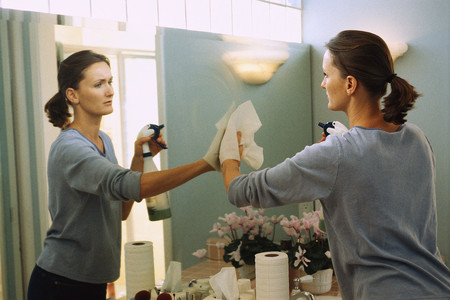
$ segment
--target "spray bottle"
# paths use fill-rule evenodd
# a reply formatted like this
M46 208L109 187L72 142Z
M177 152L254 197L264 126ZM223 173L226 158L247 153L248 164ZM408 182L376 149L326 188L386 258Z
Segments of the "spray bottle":
M163 193L158 195L146 198L145 199L148 213L150 221L155 221L165 219L171 217L171 212L168 198L167 193ZM158 142L157 139L159 137L160 131L165 125L148 124L141 129L138 135L138 138L145 137L153 137L154 141L158 143L163 149L168 149L165 145ZM148 143L144 143L143 146L144 166L143 169L144 173L158 171L157 167L153 161L152 156Z
M330 134L337 133L341 134L347 131L349 131L348 130L345 125L344 125L338 121L332 121L325 124L321 122L318 123L318 126L322 128L325 135L326 136L328 136Z

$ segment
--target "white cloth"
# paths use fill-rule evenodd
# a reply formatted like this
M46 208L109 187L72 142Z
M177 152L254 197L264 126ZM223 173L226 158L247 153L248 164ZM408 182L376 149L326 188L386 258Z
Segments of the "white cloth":
M226 131L222 139L219 156L221 165L226 159L231 159L240 161L239 148L237 137L237 131L241 132L241 144L244 148L242 158L248 165L255 169L259 169L264 161L263 152L263 148L257 145L254 140L254 133L262 126L261 122L251 101L249 100L238 106L236 110L232 113L229 119Z
M225 114L216 124L217 132L214 138L211 143L209 148L203 159L215 169L216 171L221 172L221 164L219 158L219 153L221 142L227 126L229 118L236 108L235 102L233 102L229 109Z
M181 273L181 263L176 261L171 261L169 265L163 285L161 290L164 292L174 293L179 292L182 290L181 278L182 278Z
M209 281L217 299L235 300L239 298L239 291L236 274L236 271L234 267L223 267L220 272L215 275L211 277Z

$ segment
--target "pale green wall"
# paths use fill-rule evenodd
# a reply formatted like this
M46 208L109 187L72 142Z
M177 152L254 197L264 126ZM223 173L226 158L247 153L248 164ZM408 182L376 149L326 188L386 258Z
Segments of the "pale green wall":
M449 102L450 98L449 83L449 43L450 31L449 22L450 0L381 0L377 1L369 0L303 0L303 41L312 45L312 72L313 122L335 120L345 121L345 115L327 110L327 98L325 92L319 87L322 80L322 56L324 52L324 44L341 30L352 29L371 31L390 41L402 41L408 44L409 50L395 62L395 72L410 82L424 96L418 99L416 108L408 114L408 121L421 127L431 142L437 161L437 180L436 184L439 228L438 245L448 264L450 260L450 233L449 170ZM314 139L320 139L320 129L314 126Z
M260 86L254 86L242 83L220 57L226 51L239 49L244 46L221 41L219 35L166 28L160 37L161 41L157 49L158 65L163 93L161 97L166 105L165 130L169 149L167 150L168 164L170 168L198 160L205 154L216 131L214 124L221 118L234 100L238 104L251 99L263 126L255 133L255 140L264 150L264 163L262 168L276 165L312 143L311 115L310 46L301 44L289 44L290 57L269 82ZM214 172L203 175L171 191L173 259L183 262L183 269L200 261L190 253L206 246L206 239L219 237L209 232L219 216L239 210L230 204L227 200L221 173ZM265 212L267 216L283 214L288 217L299 213L298 204L270 209ZM276 240L282 237L286 238L281 228L277 228ZM243 162L242 171L247 174L250 170Z

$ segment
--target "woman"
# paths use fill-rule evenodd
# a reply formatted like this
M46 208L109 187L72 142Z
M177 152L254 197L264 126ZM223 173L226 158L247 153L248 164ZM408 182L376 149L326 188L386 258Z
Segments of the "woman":
M221 136L219 132L205 157L193 163L167 170L142 174L143 168L143 143L149 143L152 154L156 155L162 148L151 138L140 138L135 143L135 150L130 170L118 166L111 140L100 128L102 117L113 112L112 101L114 94L109 60L105 56L89 51L81 51L72 55L61 63L58 73L59 92L44 105L51 124L62 129L50 150L48 166L49 208L52 219L52 223L44 242L44 248L31 275L27 299L106 299L106 283L115 281L119 277L121 242L121 221L127 218L134 202L165 192L182 184L199 175L212 170L218 165L218 146ZM73 109L73 121L70 122L69 104ZM157 142L166 144L160 135Z
M232 144L234 153L239 152L238 143L230 143L224 139L220 154L223 165L223 177L229 201L237 206L271 207L320 199L322 205L332 256L333 264L343 299L447 299L450 294L450 272L442 261L436 243L435 162L432 149L427 139L419 128L406 122L405 116L412 107L418 95L412 86L394 73L393 61L385 42L379 37L371 33L358 31L343 31L329 42L323 58L324 78L321 87L327 91L329 110L346 112L351 129L343 134L332 134L274 167L244 175L239 172L240 161L228 159L232 154L221 152ZM392 92L382 100L385 108L381 108L381 99L386 93L388 82Z

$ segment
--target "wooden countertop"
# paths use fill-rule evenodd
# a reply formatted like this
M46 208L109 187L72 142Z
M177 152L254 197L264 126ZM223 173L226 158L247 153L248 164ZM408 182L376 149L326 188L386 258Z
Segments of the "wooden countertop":
M182 271L182 283L189 283L193 279L208 278L212 275L216 274L220 271L222 267L232 267L232 265L221 260L213 260L207 259L203 261ZM330 291L324 294L320 294L323 296L340 296L340 294L337 282L335 276L333 276L332 287ZM255 280L252 280L252 287L255 288ZM237 278L239 278L239 273L237 270Z

